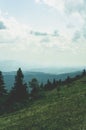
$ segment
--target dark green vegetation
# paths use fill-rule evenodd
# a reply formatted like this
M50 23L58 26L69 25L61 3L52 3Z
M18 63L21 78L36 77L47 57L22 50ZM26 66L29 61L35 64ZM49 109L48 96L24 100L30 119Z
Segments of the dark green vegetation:
M75 72L73 72L70 70L71 73L65 72L67 73L59 74L60 75L46 73L40 72L31 72L29 71L23 72L24 76L24 79L27 84L29 80L30 82L33 78L37 78L40 83L43 82L44 83L48 82L47 81L48 78L51 82L54 78L57 80L61 79L64 80L67 76L74 77L76 75L81 74L81 71L75 70ZM15 71L13 72L3 72L4 80L6 87L8 90L11 90L12 85L13 86L16 73Z
M3 76L1 70L0 73L0 97L6 94L6 90L4 84Z
M78 74L75 78L66 77L68 78L63 82L60 79L57 83L60 85L58 85L53 88L52 87L51 83L48 79L48 84L44 85L45 89L42 90L41 93L44 92L44 96L35 100L27 100L27 105L26 105L20 110L18 110L13 113L5 114L1 116L0 117L0 130L86 130L86 74L84 70L83 73L83 74L79 76ZM32 80L30 84L33 88L33 84L35 84L35 90L38 83L37 80ZM56 82L54 80L53 83L55 86ZM49 89L49 88L49 83L51 87L51 89ZM16 106L19 105L18 103ZM44 86L42 85L41 85L42 87ZM37 93L38 95L38 90Z

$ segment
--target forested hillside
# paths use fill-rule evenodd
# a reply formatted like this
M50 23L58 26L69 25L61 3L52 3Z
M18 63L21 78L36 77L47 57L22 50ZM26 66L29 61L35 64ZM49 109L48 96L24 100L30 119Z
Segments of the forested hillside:
M7 114L0 116L0 130L40 130L86 130L86 76L82 76L82 77L76 79L78 80L73 81L70 83L60 85L60 89L56 88L49 91L45 91L44 93L44 97L38 99L34 101L35 100L26 102L28 105L20 110L16 111L17 112Z

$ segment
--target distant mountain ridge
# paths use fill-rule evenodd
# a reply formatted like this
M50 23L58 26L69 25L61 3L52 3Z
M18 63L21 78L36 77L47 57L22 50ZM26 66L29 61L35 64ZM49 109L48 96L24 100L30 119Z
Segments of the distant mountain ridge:
M40 72L32 72L27 71L23 72L24 76L24 80L28 85L29 83L29 81L33 78L38 78L36 79L40 82L38 83L44 83L45 84L49 78L50 81L53 81L54 77L56 80L62 79L60 80L64 80L67 76L74 77L76 75L81 74L81 71L72 72L68 73L58 74L52 74ZM9 90L12 88L15 80L16 71L11 71L13 72L3 72L4 79L6 88Z
M50 67L40 68L36 68L30 69L30 71L37 72L42 72L47 73L54 74L58 75L57 74L69 73L78 71L82 71L82 68L86 68L86 67L63 67L59 66L61 67Z

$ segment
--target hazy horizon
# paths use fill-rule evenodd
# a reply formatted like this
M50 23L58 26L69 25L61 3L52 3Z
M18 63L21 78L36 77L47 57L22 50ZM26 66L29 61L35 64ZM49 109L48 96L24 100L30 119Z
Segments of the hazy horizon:
M48 66L38 65L32 64L34 65L28 65L13 61L0 61L0 71L7 72L17 71L19 67L20 69L21 67L22 71L26 72L24 71L35 72L39 72L50 73L54 73L55 74L56 73L57 74L69 72L82 71L84 69L86 69L86 66L81 66L77 65L79 66L75 65L77 66L72 66L58 65L54 66L56 65L53 66L49 65Z

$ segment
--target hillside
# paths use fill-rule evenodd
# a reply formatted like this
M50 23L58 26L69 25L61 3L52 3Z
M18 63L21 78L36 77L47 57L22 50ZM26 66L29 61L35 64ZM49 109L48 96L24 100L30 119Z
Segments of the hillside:
M45 97L36 101L35 101L27 107L21 110L14 113L5 115L0 117L0 130L86 130L86 77L83 78L72 83L71 85L67 86L62 86L58 97L58 93L56 89L55 89L51 91L45 92Z

